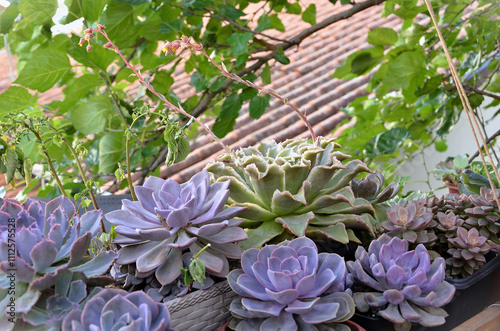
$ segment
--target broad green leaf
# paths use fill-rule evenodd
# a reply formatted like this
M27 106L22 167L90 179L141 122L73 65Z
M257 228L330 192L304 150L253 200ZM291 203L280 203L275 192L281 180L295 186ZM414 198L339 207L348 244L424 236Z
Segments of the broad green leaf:
M82 17L82 12L80 2L82 0L65 0L64 4L66 5L68 9L68 13L67 14L60 22L63 24L67 24L72 22Z
M113 173L118 167L117 163L123 160L122 154L123 155L125 151L124 136L123 132L112 132L108 133L102 137L99 143L99 173L106 174Z
M269 94L267 94L263 96L257 96L253 97L251 101L250 100L249 111L250 117L256 119L260 118L265 111L268 106L269 106L269 102L271 97Z
M306 22L312 24L310 25L315 25L316 23L316 5L314 4L310 4L302 14L302 20Z
M435 140L434 144L436 151L440 152L444 152L446 151L448 147L446 141L446 139L441 139L443 140Z
M108 2L108 0L78 0L76 1L81 1L81 5L83 16L86 19L90 21L97 21L100 17L105 6Z
M113 0L119 3L126 4L134 6L140 5L145 3L149 1L150 0Z
M422 86L425 78L425 54L422 52L415 51L413 52L405 52L395 58L394 60L390 61L388 69L385 78L383 79L383 83L394 89L403 89L408 88L411 86L415 87Z
M196 92L200 92L204 90L208 87L209 82L205 79L205 77L198 72L196 72L191 75L191 79L190 84L191 85L195 87Z
M290 63L290 61L286 56L282 48L280 46L274 56L275 60L281 63L286 65Z
M0 96L0 117L8 113L18 113L22 111L28 107L32 105L32 95L25 88L17 86L11 86L4 92Z
M17 154L13 148L7 148L6 157L6 168L5 179L7 183L11 183L11 182L14 178L15 172L17 168L18 168L20 164L19 163Z
M335 78L349 79L364 74L373 68L383 60L384 54L384 50L382 46L376 46L365 50L358 51L348 56L335 71L332 77Z
M271 21L267 13L263 13L259 18L258 20L258 24L255 30L256 31L258 32L263 31L269 29L273 28L272 27Z
M55 14L57 10L58 6L57 0L21 0L19 3L19 10L23 17L33 25L40 25L50 20Z
M21 71L18 78L15 83L25 86L31 89L35 89L44 92L53 87L58 81L71 67L69 59L65 52L57 49L43 49L34 53L32 58Z
M224 137L226 134L232 130L238 116L239 111L241 108L242 104L238 94L233 93L228 97L224 100L220 114L217 118L214 124L212 129L215 135L220 138Z
M287 3L286 6L286 12L290 14L300 15L302 11L302 9L299 3L297 2L293 3Z
M62 112L65 112L72 108L80 99L84 98L97 86L103 84L100 77L94 74L86 74L76 79L71 81L69 85L63 90L64 98L63 103L62 101L58 109Z
M261 76L262 82L267 85L271 83L271 72L269 64L268 65L267 61L262 71Z
M162 71L158 71L155 75L153 80L152 83L156 91L161 94L166 95L167 95L174 81L173 77L165 71L163 69ZM155 95L153 95L148 89L147 93L150 97L157 98Z
M237 9L232 6L222 4L217 7L222 15L223 16L228 18L232 20L236 20L240 17L244 15L245 15L245 13Z
M500 75L499 73L495 73L493 76L493 77L490 84L486 87L486 90L491 92L500 93Z
M369 43L376 46L379 45L384 46L389 45L393 45L397 42L398 38L397 34L393 29L384 27L379 27L381 28L376 28L372 30L368 33L368 43Z
M116 44L122 48L134 42L133 36L140 30L138 29L134 29L134 14L133 16L134 7L128 5L111 2L101 16L100 23L106 25L106 32L111 40Z
M79 131L85 135L102 132L106 128L109 118L112 114L112 105L108 95L101 95L99 96L95 96L87 100L87 102L79 104L80 105L71 111L71 119L74 127Z
M246 32L244 33L236 32L230 37L226 40L231 44L231 48L234 56L237 56L246 52L248 48L247 44L253 37L254 36L250 33Z
M16 17L17 17L19 13L18 4L14 2L13 2L2 12L0 14L0 34L4 34L8 33L12 26Z
M78 45L78 37L73 37L67 47L67 51L70 56L75 60L84 65L98 70L107 71L108 67L114 60L118 59L118 57L114 51L107 49L96 44L91 52L87 52L85 48Z
M269 18L270 20L273 28L281 32L285 32L285 27L281 20L279 18L277 14L273 14L269 16Z
M373 144L373 153L376 154L369 157L385 154L391 154L395 152L399 148L406 138L410 137L410 132L404 128L400 128L396 127L377 135ZM370 149L367 147L368 151Z

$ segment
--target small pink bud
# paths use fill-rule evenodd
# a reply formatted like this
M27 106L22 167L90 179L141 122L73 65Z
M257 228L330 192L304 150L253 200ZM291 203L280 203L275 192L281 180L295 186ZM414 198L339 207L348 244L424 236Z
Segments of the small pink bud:
M104 44L104 48L111 49L113 46L111 42L106 42L108 43Z
M170 45L172 44L168 41L167 40L161 51L163 52L167 52L166 53L171 50L172 45Z
M92 28L90 27L85 30L83 31L87 34L92 34Z
M97 24L97 27L99 31L101 31L105 29L105 26L101 24Z
M84 38L80 38L79 45L79 46L83 46L84 42L85 44L85 39Z
M89 33L88 33L84 36L85 40L89 41L92 37L93 39L93 34Z
M188 38L187 36L183 35L181 38L182 42L187 44L189 43L191 38L190 37Z
M172 45L171 48L174 53L180 46L179 42L178 41L174 41L173 43L172 41Z
M92 48L93 47L89 44L88 46L87 44L86 50L87 52L91 52Z

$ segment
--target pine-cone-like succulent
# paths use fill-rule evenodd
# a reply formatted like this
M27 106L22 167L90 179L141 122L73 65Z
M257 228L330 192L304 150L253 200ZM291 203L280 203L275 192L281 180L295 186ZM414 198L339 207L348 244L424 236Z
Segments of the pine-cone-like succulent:
M231 303L230 310L236 320L231 323L231 327L237 330L317 330L312 326L334 327L330 324L346 321L354 314L354 303L351 296L344 291L347 274L343 258L336 254L318 253L317 248L313 241L306 237L302 237L277 245L268 245L260 250L254 248L244 252L241 261L242 269L232 270L227 277L229 284L234 291L242 297L236 299Z
M123 331L127 330L148 331L164 331L169 330L170 320L170 316L167 308L165 304L154 302L148 295L141 291L130 293L124 290L107 288L103 290L87 301L83 309L76 309L72 311L65 318L62 324L62 331Z
M73 280L83 279L100 275L107 271L117 256L114 252L103 252L91 259L86 257L91 241L100 230L99 223L102 216L102 211L90 211L79 217L72 202L63 196L46 203L28 199L21 204L13 200L0 200L0 282L0 287L5 291L11 287L11 271L15 268L15 289L18 302L23 304L17 306L17 312L22 315L18 322L43 323L38 315L31 311L35 304L39 308L47 303L42 297L47 291L51 292L53 287L61 282L69 283ZM3 312L8 301L4 300L0 302L0 307ZM0 319L0 324L5 317L3 313ZM8 252L13 252L15 246L15 255Z
M453 247L448 250L448 252L452 257L446 259L446 263L449 265L448 276L455 276L460 275L464 277L472 275L474 271L482 267L486 262L485 255L491 250L491 246L487 242L487 238L480 235L477 229L473 228L468 231L464 228L458 228L456 237L447 239L448 241Z
M398 183L392 183L384 189L385 178L381 173L377 172L370 174L365 178L359 180L354 178L351 183L351 187L355 196L360 198L364 198L373 204L380 203L384 202L391 199L399 192L400 186Z
M290 238L304 236L325 236L343 243L356 239L353 229L365 230L374 235L372 225L374 210L369 202L360 198L356 199L349 185L350 181L358 174L369 170L365 164L358 160L349 161L345 165L340 162L350 157L336 150L338 146L333 139L320 138L319 143L311 143L306 140L288 140L282 143L271 141L264 142L256 147L242 148L229 155L223 155L215 162L210 164L205 168L219 181L231 180L229 202L234 206L243 206L249 208L239 216L247 220L244 224L248 229L249 239L241 244L243 248L258 247L278 236Z
M136 263L136 278L146 278L154 274L157 280L163 285L167 285L175 281L181 274L183 250L189 249L195 256L207 243L212 245L198 256L205 264L208 274L223 277L229 272L228 258L239 259L242 253L241 248L233 243L246 239L247 235L239 225L242 221L233 218L246 208L242 207L232 207L223 209L229 194L229 181L210 184L208 173L204 171L195 175L187 182L180 185L172 179L165 180L155 177L149 177L143 186L134 187L139 201L122 200L122 209L108 213L106 217L109 222L116 225L115 230L118 235L114 242L121 245L116 263L122 265Z
M455 291L454 287L445 281L445 262L443 258L436 258L431 265L427 249L421 244L414 250L408 251L408 241L395 237L391 239L388 235L384 234L377 239L371 242L368 252L361 246L356 250L356 261L348 261L347 266L355 281L367 286L367 292L357 292L353 294L356 306L361 312L366 312L371 308L377 311L378 315L396 324L400 324L403 329L410 329L412 321L428 327L444 324L447 313L440 307L451 301Z
M387 213L387 221L382 222L381 225L388 233L387 234L392 237L396 237L404 239L413 244L424 244L429 245L437 240L437 237L432 230L429 230L434 215L424 206L418 206L417 201L411 201L406 206L396 205L391 206L391 208Z

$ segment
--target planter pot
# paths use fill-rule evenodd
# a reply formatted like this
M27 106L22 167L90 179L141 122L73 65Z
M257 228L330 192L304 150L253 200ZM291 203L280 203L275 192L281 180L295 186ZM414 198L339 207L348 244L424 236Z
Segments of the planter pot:
M352 321L349 320L343 323L343 324L347 325L350 329L352 331L366 331L365 329L356 323ZM227 323L221 326L217 331L225 331L230 330L228 327L230 323L231 322L227 322Z
M489 262L471 276L461 279L446 279L446 281L455 286L456 290L454 297L450 303L442 307L449 315L446 319L445 324L434 327L426 327L413 323L411 331L421 331L425 330L438 331L448 331L459 325L480 312L491 303L500 300L500 291L493 289L498 288L500 281L500 255L496 255L491 253ZM380 317L373 317L359 314L355 314L351 319L369 331L393 331L394 327L392 323Z
M448 189L450 194L460 194L459 188L458 184L450 182L443 182L444 186L448 187Z
M231 315L228 309L231 302L238 297L236 293L232 291L227 281L223 281L206 290L201 290L190 293L185 296L169 301L166 303L170 313L171 319L170 327L177 330L188 331L212 331L216 330L226 323L231 319Z

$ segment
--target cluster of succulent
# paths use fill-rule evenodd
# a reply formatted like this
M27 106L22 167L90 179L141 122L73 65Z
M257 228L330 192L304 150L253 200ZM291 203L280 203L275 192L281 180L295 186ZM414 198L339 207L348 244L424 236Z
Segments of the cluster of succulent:
M396 237L392 238L383 233L378 239L371 242L367 252L361 245L356 252L356 261L347 261L347 267L354 278L354 288L360 285L364 286L364 291L355 291L353 295L357 309L363 312L374 311L380 316L398 325L399 329L410 330L412 322L431 327L443 324L447 313L441 307L452 300L456 288L445 281L445 262L443 258L435 258L431 265L429 253L424 245L420 244L413 250L408 250L408 241Z
M58 326L63 316L73 304L81 299L84 288L80 282L86 282L88 278L99 276L107 271L117 256L113 251L103 252L92 258L87 255L91 240L99 233L99 222L102 216L102 211L90 211L77 217L75 206L67 197L60 197L46 203L29 199L22 204L14 200L0 200L0 286L2 292L10 290L13 281L18 303L17 311L19 315L16 324L49 325ZM0 304L3 311L8 303L8 296L4 296ZM1 323L7 316L2 313ZM15 269L15 277L10 273ZM15 255L8 253L15 251ZM10 323L11 328L15 325Z
M209 275L225 277L229 271L228 258L237 259L241 257L242 249L234 243L248 238L246 232L239 226L243 221L234 218L246 208L242 207L232 207L224 209L229 193L229 182L218 182L211 185L208 174L205 170L193 176L187 183L179 184L171 179L165 180L152 176L147 179L143 186L135 186L135 192L139 201L122 200L122 210L112 211L106 215L107 220L116 226L113 230L118 234L114 241L121 246L116 263L120 265L135 264L134 280L129 282L152 281L147 278L153 275L162 286L166 286L176 281L181 275L183 253L189 250L194 256L208 244L212 245L200 254L199 259L203 261Z
M148 295L141 291L130 293L124 290L107 288L96 294L86 302L82 309L74 309L67 315L63 321L62 326L62 331L91 331L95 330L104 331L123 331L127 330L148 331L165 331L169 330L170 320L170 316L166 305L154 302Z
M407 239L413 249L419 244L423 244L438 255L446 259L448 277L467 277L486 263L486 255L492 250L497 250L500 243L498 236L500 229L500 213L494 199L492 190L482 187L479 195L475 194L467 195L452 195L440 198L429 198L406 201L401 205L393 205L387 213L387 220L381 223L382 230L390 236Z
M244 248L259 247L268 242L272 243L301 236L330 238L345 244L351 240L360 242L353 230L363 230L374 236L375 211L371 203L362 198L356 198L350 186L350 181L360 173L370 171L363 162L357 160L341 163L351 157L337 150L339 146L332 139L318 138L317 142L311 142L306 139L300 140L290 140L280 143L269 141L264 142L255 147L242 148L230 154L223 155L205 167L218 182L230 180L230 195L228 201L232 206L248 208L239 216L244 218L249 238L240 245Z
M230 272L227 277L230 286L240 297L231 302L230 310L234 318L229 327L236 330L306 330L342 330L342 327L336 324L350 319L354 313L354 303L351 295L346 292L347 272L343 258L336 254L319 253L315 244L310 238L302 237L276 245L267 245L261 249L253 248L245 251L241 260L242 269L237 269Z

